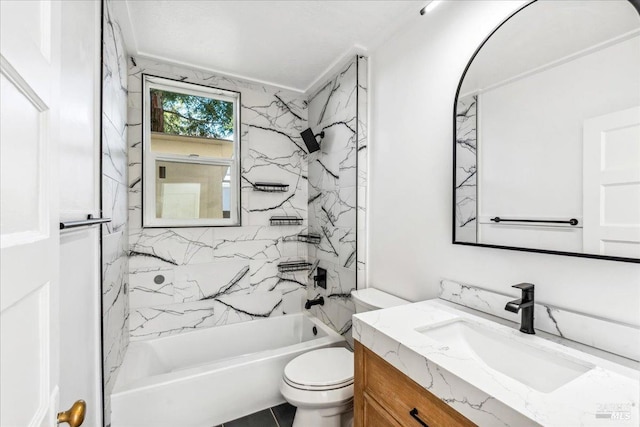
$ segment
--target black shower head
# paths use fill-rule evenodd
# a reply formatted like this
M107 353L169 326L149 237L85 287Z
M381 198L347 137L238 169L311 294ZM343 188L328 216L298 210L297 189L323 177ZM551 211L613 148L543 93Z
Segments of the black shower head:
M308 128L302 132L301 136L305 143L309 152L312 153L319 150L320 148L319 144L311 128ZM324 130L319 135L322 139L324 136Z

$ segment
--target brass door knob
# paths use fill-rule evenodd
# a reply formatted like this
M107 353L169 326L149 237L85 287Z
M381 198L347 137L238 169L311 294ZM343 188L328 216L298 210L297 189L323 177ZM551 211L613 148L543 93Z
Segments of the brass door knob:
M77 400L72 406L69 410L63 412L59 412L57 416L57 420L58 424L64 423L68 423L70 427L78 427L83 423L85 415L86 405L85 401L81 400Z

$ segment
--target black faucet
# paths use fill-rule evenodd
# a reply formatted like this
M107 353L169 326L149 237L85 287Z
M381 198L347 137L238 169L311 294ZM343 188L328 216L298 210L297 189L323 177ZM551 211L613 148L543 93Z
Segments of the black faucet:
M305 309L309 310L312 306L317 305L324 305L324 299L321 295L320 297L315 299L309 300L306 301L305 305Z
M511 286L522 290L522 298L508 302L505 307L505 310L515 313L521 310L521 324L520 331L527 334L535 334L534 327L534 285L529 283L522 283Z

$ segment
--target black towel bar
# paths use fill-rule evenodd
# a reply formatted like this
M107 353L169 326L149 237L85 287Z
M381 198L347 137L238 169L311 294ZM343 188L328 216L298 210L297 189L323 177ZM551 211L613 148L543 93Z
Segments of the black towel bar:
M60 230L81 227L107 223L111 222L111 218L94 218L89 214L86 220L81 220L60 222L59 225Z
M578 225L579 221L574 218L567 220L549 220L527 219L510 219L495 217L490 219L491 221L496 223L505 222L514 222L535 223L539 223L562 224L569 224L573 226Z

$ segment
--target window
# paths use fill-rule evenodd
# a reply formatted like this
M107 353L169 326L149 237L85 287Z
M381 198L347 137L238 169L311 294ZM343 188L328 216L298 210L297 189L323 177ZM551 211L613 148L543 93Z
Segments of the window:
M143 75L143 226L148 227L215 226L231 226L240 224L240 195L239 166L240 146L239 117L240 93L233 92L147 75Z

